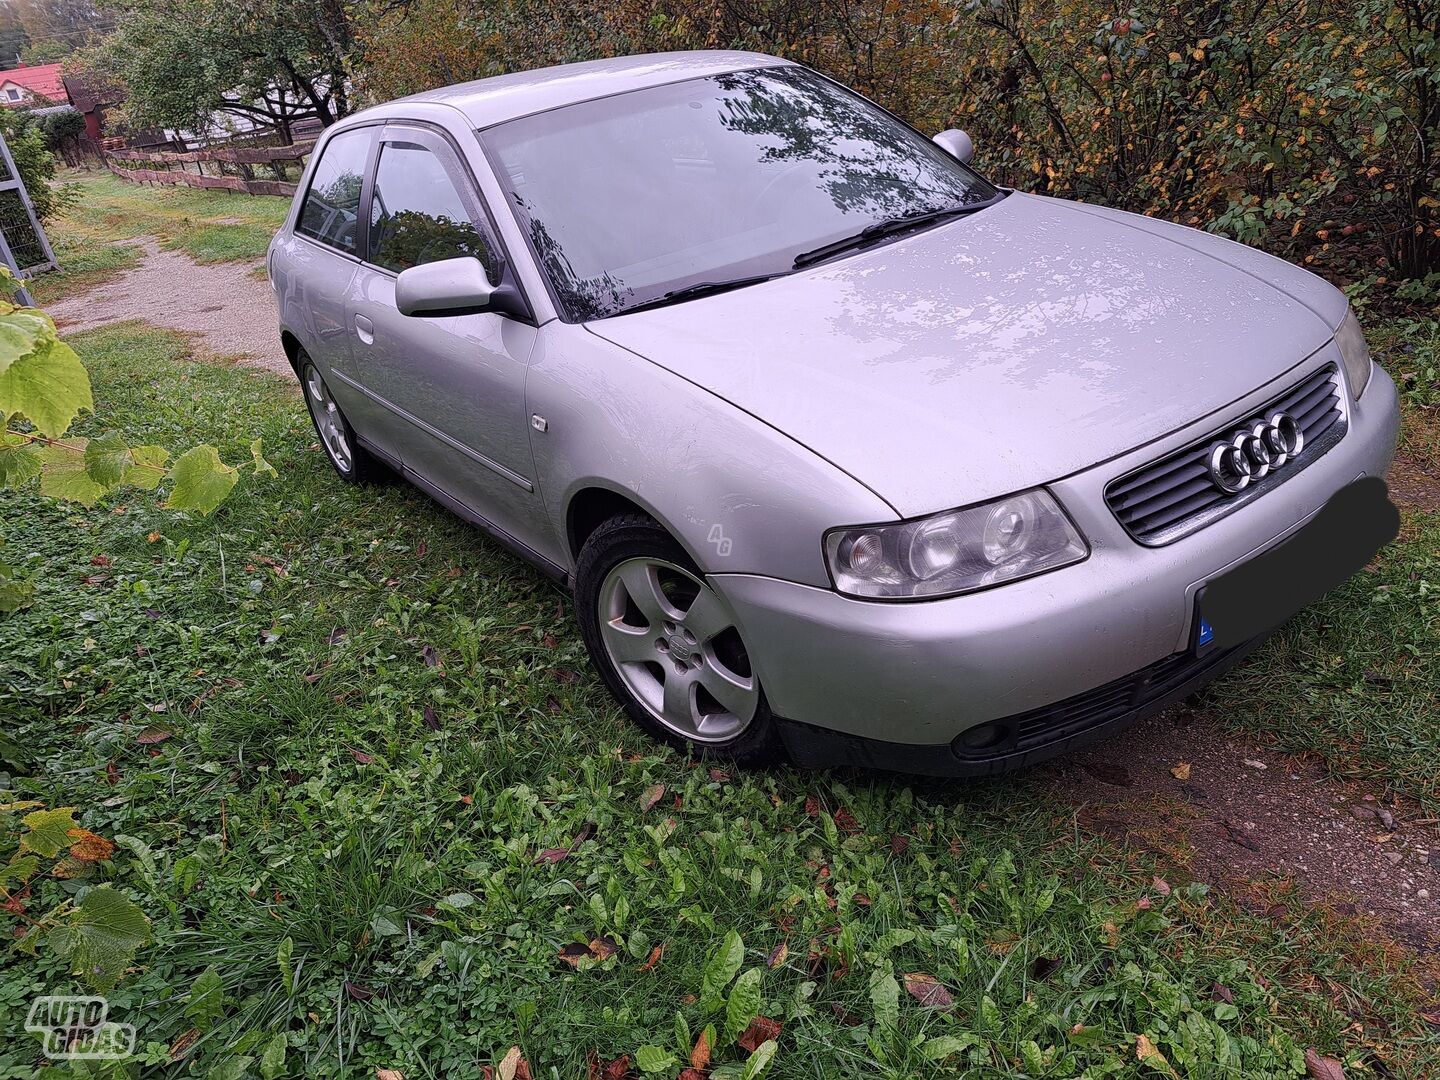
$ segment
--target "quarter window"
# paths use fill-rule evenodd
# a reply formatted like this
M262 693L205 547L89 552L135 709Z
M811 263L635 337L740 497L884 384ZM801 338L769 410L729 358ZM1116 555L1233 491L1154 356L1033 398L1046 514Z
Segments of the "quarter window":
M315 171L296 227L297 231L350 254L356 254L362 182L372 141L370 129L365 128L339 133L327 143Z
M469 256L480 260L493 284L498 281L497 264L493 245L476 226L477 215L471 213L442 161L425 147L404 143L386 143L382 148L371 205L369 237L369 262L396 272L426 263Z

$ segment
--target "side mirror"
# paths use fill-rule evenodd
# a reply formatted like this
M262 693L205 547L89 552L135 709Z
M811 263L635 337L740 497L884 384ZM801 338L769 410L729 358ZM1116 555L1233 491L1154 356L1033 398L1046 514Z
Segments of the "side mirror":
M951 128L936 134L933 138L934 142L962 163L968 164L973 156L973 140L964 130Z
M396 280L395 299L400 314L417 317L440 317L473 314L501 310L497 301L502 290L490 284L485 269L479 260L473 257L458 257L419 265L402 271Z

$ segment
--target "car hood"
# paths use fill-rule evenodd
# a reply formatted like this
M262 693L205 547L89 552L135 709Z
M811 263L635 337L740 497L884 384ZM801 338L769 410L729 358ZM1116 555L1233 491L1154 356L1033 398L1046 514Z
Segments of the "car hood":
M1317 312L1313 276L1278 262L1264 280L1224 254L1231 245L1191 245L1191 230L1157 231L1148 219L1017 193L981 213L802 272L732 292L591 323L589 330L696 383L779 429L858 479L906 517L966 504L1060 478L1155 439L1227 405L1286 371L1327 342L1335 327Z

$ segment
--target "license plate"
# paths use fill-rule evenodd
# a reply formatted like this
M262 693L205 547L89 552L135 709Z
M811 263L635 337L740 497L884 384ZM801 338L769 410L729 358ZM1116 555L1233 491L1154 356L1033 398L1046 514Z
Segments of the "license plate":
M1214 629L1204 617L1199 617L1198 627L1195 645L1197 651L1203 649L1212 643L1214 639Z

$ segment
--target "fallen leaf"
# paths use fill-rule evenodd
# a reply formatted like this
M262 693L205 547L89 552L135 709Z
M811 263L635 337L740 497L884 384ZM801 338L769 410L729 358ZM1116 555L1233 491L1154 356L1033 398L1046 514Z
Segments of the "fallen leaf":
M331 630L329 635L327 641L330 646L336 645L348 636L348 630L338 627Z
M373 763L373 757L367 753L352 748L348 748L356 763L363 765L367 765Z
M116 764L113 761L106 764L106 783L110 786L115 786L118 782L120 778L120 773Z
M417 557L424 558L428 552L428 543L424 540L420 540L416 547L416 553Z
M1191 764L1182 761L1175 766L1170 770L1172 775L1177 779L1183 781L1189 780L1191 772Z
M664 784L653 784L642 794L641 805L642 813L653 809L664 795L666 789Z
M433 646L427 644L422 647L422 658L426 667L433 668L441 666L439 655Z
M931 975L917 972L902 975L902 982L905 989L912 997L926 1007L949 1008L953 1003L953 997L950 991Z
M67 834L73 841L69 853L72 858L80 861L89 862L110 860L117 846L111 841L82 828L70 829Z
M689 1057L691 1068L697 1071L707 1069L711 1056L711 1048L706 1031L702 1030L691 1051Z
M631 1057L627 1054L614 1059L605 1065L598 1073L598 1080L624 1080L630 1075Z
M677 1080L708 1080L708 1074L692 1067L687 1067L678 1074Z
M399 1070L377 1067L375 1070L375 1080L405 1080L404 1074Z
M433 706L426 704L423 709L422 714L423 724L432 731L437 731L441 730L441 723Z
M163 538L161 533L157 531L151 531L146 537L147 543L153 544L160 541Z
M136 737L135 742L141 745L152 745L168 740L174 734L168 729L155 724L144 729Z
M615 954L619 947L615 940L607 935L594 938L590 941L589 946L592 955L599 960L604 960Z
M1140 1033L1136 1038L1136 1055L1138 1060L1154 1069L1161 1071L1173 1076L1174 1072L1171 1068L1168 1061L1148 1037Z
M737 1039L737 1045L753 1054L763 1042L779 1039L782 1028L781 1022L762 1016L756 1016Z
M178 1060L185 1055L193 1044L199 1039L201 1032L195 1028L191 1028L178 1037L171 1045L169 1049L169 1057L172 1062Z
M730 781L733 775L727 770L717 767L712 767L708 769L708 775L711 780L722 784Z
M497 1074L501 1080L531 1080L531 1071L518 1046L512 1046L497 1067Z
M665 944L660 944L653 947L650 952L649 956L645 963L639 967L639 971L650 971L654 969L663 956L665 948Z
M1345 1074L1342 1065L1335 1059L1323 1056L1311 1047L1304 1052L1304 1059L1307 1075L1314 1080L1345 1080Z
M788 946L786 942L782 941L768 954L766 963L768 968L773 969L784 964L788 956Z
M374 991L362 984L345 981L344 988L347 994L353 999L359 1001L367 1001L374 997Z
M1152 878L1152 886L1158 894L1164 897L1168 897L1172 891L1168 883L1162 878L1156 876Z
M807 795L804 802L804 813L809 817L817 819L821 811L821 805L819 799L815 796L811 795Z
M572 942L565 945L558 951L558 958L563 962L577 968L580 961L591 956L591 951L587 944L576 943Z
M1247 766L1259 770L1266 770L1268 767L1264 761L1256 759L1243 759L1243 763Z
M1218 982L1213 982L1211 990L1211 998L1213 1001L1233 1004L1233 992L1226 986Z
M906 836L899 834L893 834L890 839L889 844L891 853L898 856L905 853L908 849L910 841Z
M860 832L861 826L855 817L847 809L843 807L836 810L833 817L837 830L846 835L854 835Z

